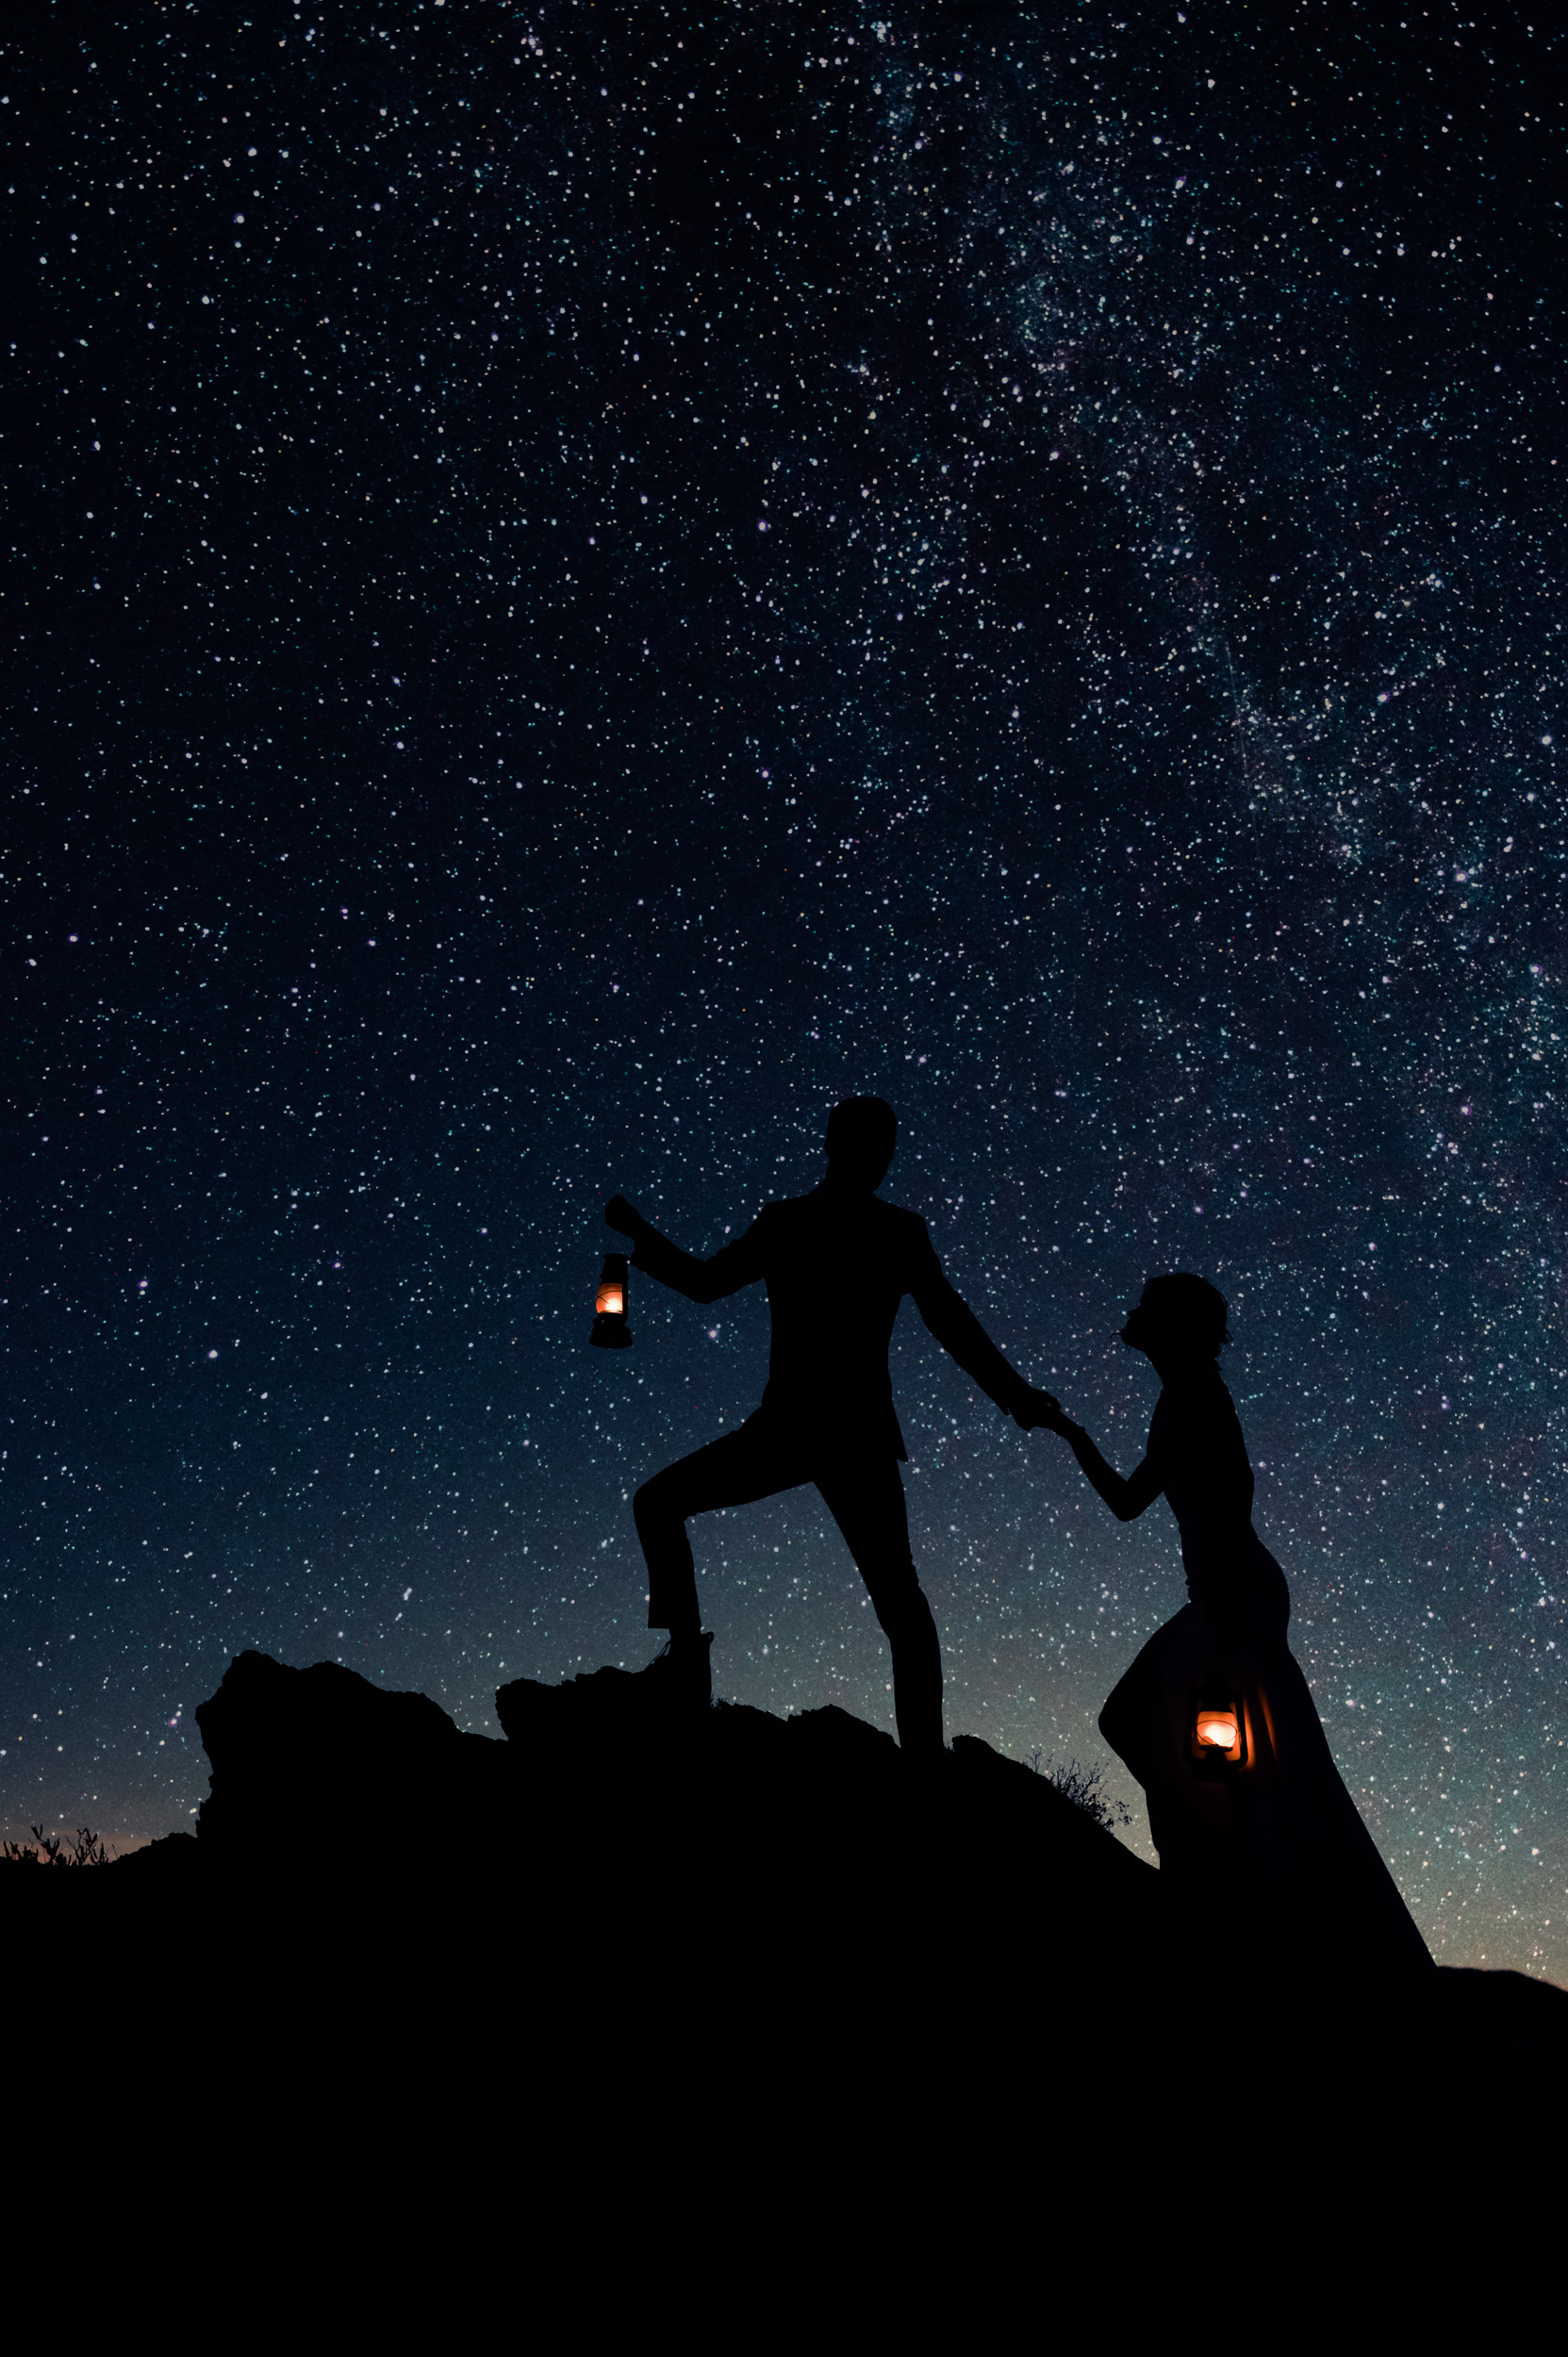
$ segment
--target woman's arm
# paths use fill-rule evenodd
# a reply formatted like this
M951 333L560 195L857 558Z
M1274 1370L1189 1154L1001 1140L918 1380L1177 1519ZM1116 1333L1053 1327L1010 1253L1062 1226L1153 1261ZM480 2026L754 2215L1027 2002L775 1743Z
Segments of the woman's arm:
M1017 1419L1028 1429L1045 1427L1068 1440L1081 1467L1097 1491L1121 1522L1134 1520L1162 1493L1165 1478L1147 1454L1131 1476L1124 1478L1110 1466L1083 1427L1071 1422L1052 1394L1032 1389L1029 1406Z
M1081 1467L1090 1482L1119 1521L1126 1522L1138 1518L1164 1490L1164 1475L1147 1454L1131 1476L1123 1477L1111 1467L1084 1428L1065 1419L1060 1428L1068 1442Z

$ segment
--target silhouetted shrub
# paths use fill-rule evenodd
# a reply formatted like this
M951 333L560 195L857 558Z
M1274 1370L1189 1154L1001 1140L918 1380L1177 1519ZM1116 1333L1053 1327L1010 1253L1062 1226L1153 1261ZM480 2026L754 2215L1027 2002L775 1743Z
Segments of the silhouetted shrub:
M111 1862L102 1838L86 1828L79 1828L69 1840L58 1835L47 1835L40 1826L29 1828L37 1846L7 1840L3 1846L4 1861L19 1865L74 1867L105 1866Z
M1042 1752L1037 1749L1030 1755L1029 1763L1036 1773L1042 1773L1056 1790L1107 1830L1132 1823L1132 1812L1125 1803L1109 1795L1103 1788L1106 1770L1102 1764L1085 1769L1074 1758L1065 1764L1047 1759L1042 1767Z

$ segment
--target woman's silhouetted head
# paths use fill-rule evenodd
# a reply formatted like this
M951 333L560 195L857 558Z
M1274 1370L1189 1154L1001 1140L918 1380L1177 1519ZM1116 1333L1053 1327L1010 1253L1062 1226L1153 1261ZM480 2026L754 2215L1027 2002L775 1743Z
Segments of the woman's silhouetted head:
M874 1192L891 1164L897 1142L897 1118L890 1105L877 1096L853 1096L837 1102L829 1115L825 1143L831 1178L836 1183Z
M1121 1338L1128 1346L1142 1350L1157 1364L1163 1360L1181 1359L1206 1360L1214 1360L1230 1339L1225 1299L1214 1286L1196 1274L1175 1273L1155 1277L1146 1285L1138 1304L1121 1330Z

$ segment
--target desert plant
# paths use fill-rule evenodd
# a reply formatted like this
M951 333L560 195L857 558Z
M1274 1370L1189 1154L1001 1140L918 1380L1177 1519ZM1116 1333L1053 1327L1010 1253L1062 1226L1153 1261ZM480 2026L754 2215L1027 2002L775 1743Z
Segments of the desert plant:
M1104 1791L1105 1767L1100 1763L1085 1769L1074 1758L1064 1764L1045 1757L1038 1747L1029 1756L1029 1763L1035 1773L1043 1774L1053 1788L1108 1831L1132 1822L1132 1813L1128 1805Z
M111 1862L103 1839L87 1828L78 1828L69 1843L61 1836L46 1834L39 1825L29 1828L34 1844L5 1841L3 1845L3 1861L20 1865L74 1867L105 1866Z

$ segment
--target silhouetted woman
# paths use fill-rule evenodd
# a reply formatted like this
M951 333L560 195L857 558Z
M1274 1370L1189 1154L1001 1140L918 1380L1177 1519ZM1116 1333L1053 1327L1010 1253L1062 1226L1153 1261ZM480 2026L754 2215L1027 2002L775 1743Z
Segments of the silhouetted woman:
M1336 1769L1306 1682L1285 1640L1290 1597L1282 1571L1252 1526L1253 1476L1237 1414L1216 1361L1228 1335L1225 1299L1202 1277L1174 1274L1152 1279L1122 1331L1122 1342L1147 1356L1162 1382L1143 1462L1125 1479L1110 1466L1086 1431L1058 1410L1052 1427L1067 1439L1083 1472L1120 1521L1132 1521L1164 1492L1179 1525L1189 1601L1144 1647L1103 1707L1099 1730L1144 1788L1160 1864L1241 1929L1271 1935L1298 1950L1344 1957L1375 1982L1407 1978L1432 1970L1430 1956Z

